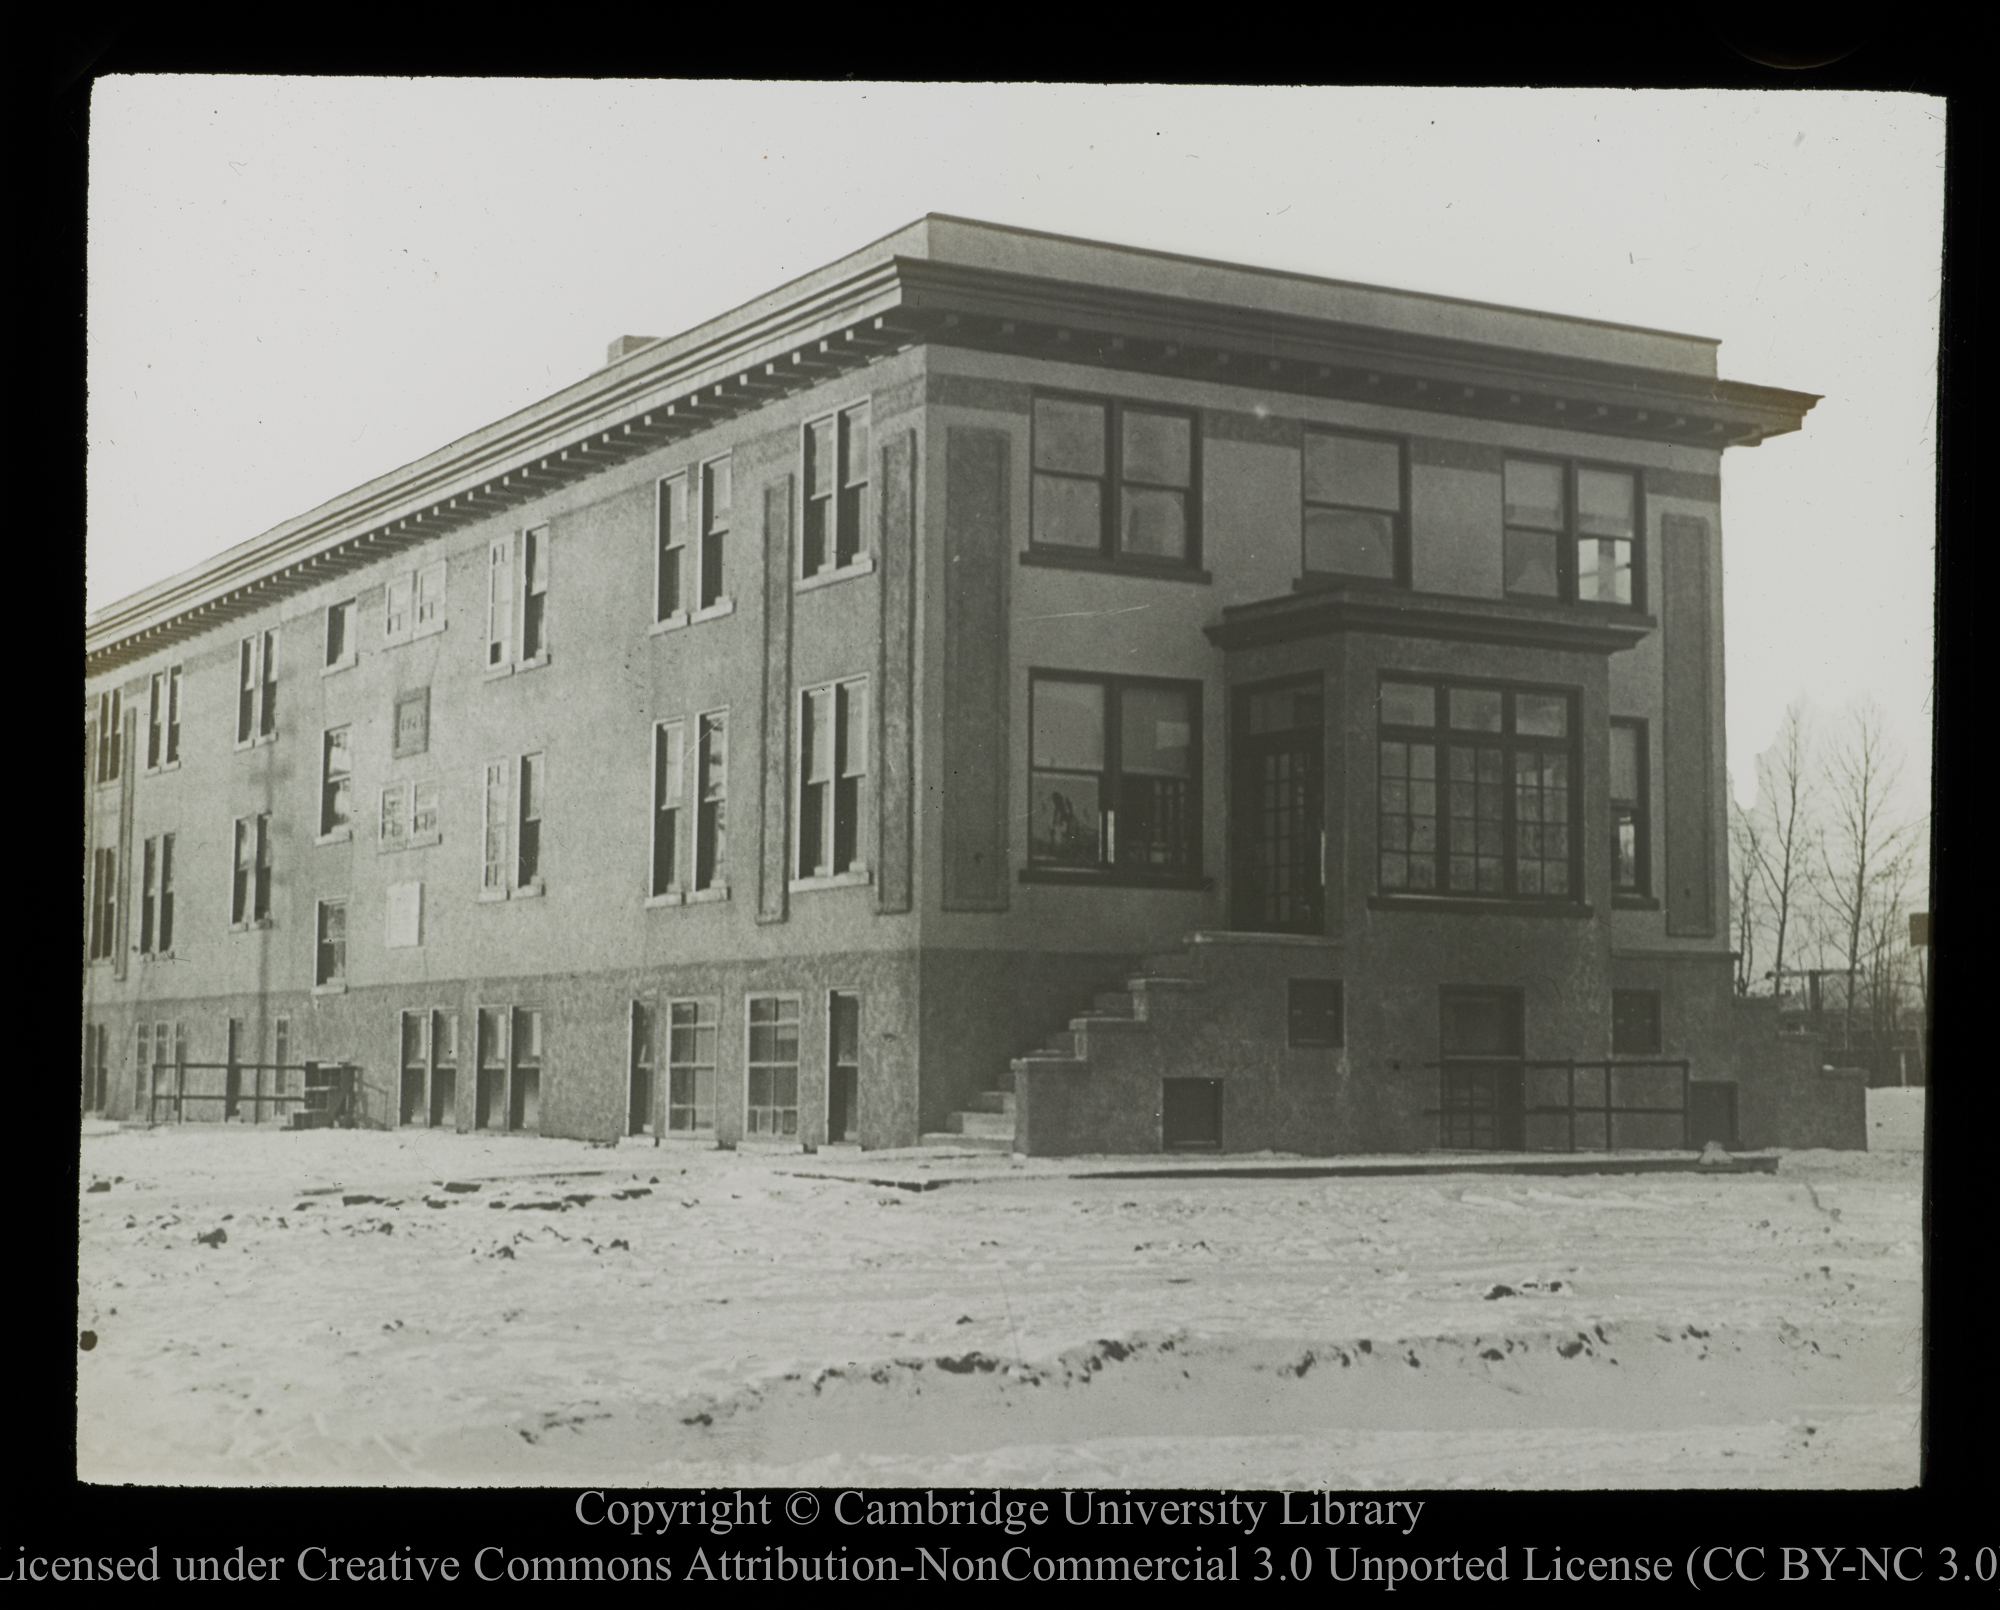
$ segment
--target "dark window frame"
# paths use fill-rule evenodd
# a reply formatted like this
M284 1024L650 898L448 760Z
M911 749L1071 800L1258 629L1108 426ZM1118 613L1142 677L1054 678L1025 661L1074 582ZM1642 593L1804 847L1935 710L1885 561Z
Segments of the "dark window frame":
M1345 1047L1344 981L1338 979L1293 977L1287 980L1287 1044L1289 1048L1340 1049ZM1327 998L1316 1004L1309 998L1318 991L1328 991Z
M857 568L868 555L873 500L870 455L873 449L871 403L866 399L807 421L801 426L800 486L801 503L799 580L833 576ZM821 452L814 432L827 427L832 441L832 467L824 492L815 489ZM864 435L859 479L850 479L852 435L857 425Z
M1646 518L1645 477L1641 466L1582 457L1567 457L1526 452L1506 452L1502 463L1502 578L1505 597L1573 605L1600 610L1643 613L1646 607ZM1579 472L1592 470L1623 475L1632 482L1631 600L1580 599L1578 592L1580 571L1579 544L1581 540L1578 490ZM1508 523L1505 511L1505 465L1510 462L1550 465L1562 471L1564 518L1560 528ZM1555 536L1558 586L1555 595L1511 591L1505 585L1507 539L1514 531Z
M1573 687L1385 670L1378 671L1375 734L1375 887L1380 897L1492 904L1512 903L1554 908L1579 906L1585 901L1586 869L1581 851L1586 827L1582 789L1581 692ZM1502 753L1499 782L1501 889L1455 888L1450 882L1453 853L1448 749L1454 746L1499 749ZM1521 889L1515 756L1524 752L1562 755L1569 763L1566 789L1567 889L1557 893ZM1384 877L1384 861L1391 855L1415 856L1419 851L1387 849L1388 784L1398 780L1386 771L1384 749L1390 744L1433 747L1432 884L1389 884ZM1433 723L1428 727L1388 722L1383 715L1382 690L1389 683L1426 686L1434 690ZM1452 690L1496 693L1501 696L1501 731L1495 732L1450 726L1449 695ZM1566 736L1558 738L1517 731L1517 697L1521 695L1562 698L1566 709ZM1410 788L1418 780L1413 768L1401 780ZM1424 813L1406 809L1402 814L1412 823Z
M1411 454L1408 436L1307 424L1302 431L1300 451L1300 578L1307 583L1407 589L1412 585L1412 551L1410 525L1412 486ZM1388 513L1360 504L1338 503L1310 498L1307 485L1307 441L1314 437L1337 437L1392 445L1398 452L1399 506L1391 515L1393 531L1392 575L1386 578L1357 572L1316 570L1307 566L1306 529L1308 512L1315 509L1372 514Z
M1204 809L1203 683L1192 680L1079 671L1037 666L1029 669L1027 837L1025 879L1174 886L1203 885ZM1104 765L1097 774L1099 823L1105 819L1107 798L1113 812L1122 810L1125 796L1121 694L1127 688L1150 688L1186 694L1189 701L1189 763L1184 856L1181 864L1162 867L1130 864L1120 859L1124 846L1113 817L1111 859L1104 859L1104 833L1099 833L1098 860L1089 862L1037 855L1033 822L1036 776L1045 769L1035 766L1035 710L1038 685L1049 682L1098 685L1104 693ZM1051 775L1090 775L1055 767Z
M1648 722L1641 718L1613 717L1609 726L1614 735L1621 728L1635 731L1636 797L1629 800L1608 791L1612 891L1615 897L1645 900L1652 895L1650 836L1650 732ZM1620 829L1628 819L1632 825L1634 842L1632 881L1628 882L1621 877ZM1609 779L1611 756L1607 753L1607 783Z
M1201 574L1203 562L1202 502L1203 497L1202 411L1166 403L1050 388L1036 388L1030 404L1028 552L1038 562L1075 562L1093 568L1105 566L1166 575ZM1099 474L1039 468L1035 453L1035 406L1044 400L1097 406L1105 410L1104 470ZM1124 474L1123 419L1131 411L1186 420L1189 434L1188 484L1184 487L1127 479ZM1094 482L1099 488L1099 543L1095 549L1037 540L1034 487L1042 476L1062 480ZM1143 490L1179 491L1184 497L1185 553L1178 559L1125 551L1122 547L1123 493L1128 486Z

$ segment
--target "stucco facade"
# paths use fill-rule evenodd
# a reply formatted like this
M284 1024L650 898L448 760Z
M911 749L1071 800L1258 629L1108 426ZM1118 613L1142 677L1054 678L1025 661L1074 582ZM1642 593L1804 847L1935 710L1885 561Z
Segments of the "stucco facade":
M737 1143L907 1145L944 1131L1036 1151L1149 1150L1176 1144L1317 1152L1557 1143L1536 1088L1555 1064L1686 1063L1684 1073L1604 1072L1604 1078L1705 1085L1709 1127L1723 1086L1741 1145L1860 1134L1858 1093L1747 1052L1727 995L1720 454L1798 425L1813 398L1717 380L1711 341L1164 256L933 216L678 338L619 344L608 367L552 398L99 614L87 630L85 1108L142 1119L160 1082L212 1091L187 1116L224 1116L224 1073L175 1072L173 1063L355 1064L372 1120ZM1680 1143L1683 1121L1626 1116L1620 1144ZM292 1074L226 1075L239 1093Z

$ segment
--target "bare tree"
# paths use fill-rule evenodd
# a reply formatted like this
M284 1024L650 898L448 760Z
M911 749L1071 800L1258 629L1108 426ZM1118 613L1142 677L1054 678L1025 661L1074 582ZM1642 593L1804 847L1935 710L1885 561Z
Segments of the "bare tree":
M1899 903L1906 892L1916 824L1900 814L1895 797L1903 757L1887 731L1885 717L1873 700L1865 697L1848 709L1836 738L1826 747L1821 775L1827 828L1819 846L1820 893L1848 974L1847 1006L1842 1018L1850 1045L1856 996L1866 988L1864 936L1872 914L1893 897Z
M1756 815L1737 804L1732 778L1728 785L1728 820L1732 914L1735 942L1735 994L1747 997L1756 978L1757 934L1761 925L1763 844Z
M1773 745L1758 757L1754 844L1758 892L1772 935L1772 976L1774 994L1783 998L1788 947L1795 948L1802 907L1810 901L1806 883L1820 854L1813 737L1804 700L1796 700L1786 708Z

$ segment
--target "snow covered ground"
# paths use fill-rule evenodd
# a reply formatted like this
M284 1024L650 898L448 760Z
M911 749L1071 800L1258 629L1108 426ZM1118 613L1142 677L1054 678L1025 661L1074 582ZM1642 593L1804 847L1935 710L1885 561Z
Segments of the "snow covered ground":
M1871 1092L1869 1154L1788 1153L1774 1173L1531 1177L1463 1172L1389 1178L1094 1178L1004 1159L820 1158L408 1132L283 1133L235 1126L85 1133L80 1200L78 1462L84 1480L165 1483L1171 1486L1282 1487L1884 1487L1915 1483L1918 1451L1922 1091ZM922 1192L831 1177L830 1172L980 1177Z

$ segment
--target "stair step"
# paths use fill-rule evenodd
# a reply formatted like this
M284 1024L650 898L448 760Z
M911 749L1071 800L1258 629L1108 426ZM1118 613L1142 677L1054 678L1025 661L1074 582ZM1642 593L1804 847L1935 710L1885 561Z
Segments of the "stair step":
M957 1135L1012 1140L1015 1132L1015 1120L1011 1113L995 1113L979 1111L956 1111L947 1116L947 1130Z
M1073 1032L1137 1031L1150 1029L1150 1025L1142 1019L1129 1015L1120 1015L1105 1013L1085 1013L1071 1020L1071 1028Z
M1093 1012L1101 1014L1133 1016L1135 1005L1130 990L1100 992L1094 999Z
M991 1153L1011 1153L1014 1145L1011 1133L1005 1138L969 1135L953 1132L930 1132L919 1135L919 1145L929 1148Z
M1206 988L1203 982L1184 974L1154 974L1135 975L1127 981L1127 992L1132 995L1140 995L1150 992L1192 992Z
M1009 1067L1016 1075L1028 1069L1035 1069L1060 1073L1082 1073L1088 1071L1089 1064L1085 1059L1071 1055L1063 1055L1046 1052L1040 1052L1013 1059Z
M1011 1116L1015 1110L1016 1096L1012 1090L988 1090L978 1093L972 1100L970 1110L985 1113L1003 1113Z

